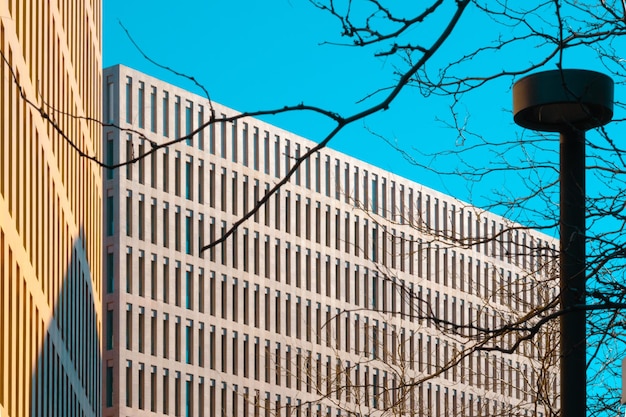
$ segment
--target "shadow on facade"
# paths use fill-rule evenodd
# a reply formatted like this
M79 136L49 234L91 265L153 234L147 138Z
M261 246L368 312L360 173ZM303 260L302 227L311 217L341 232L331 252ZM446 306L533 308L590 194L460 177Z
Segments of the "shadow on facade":
M79 237L74 240L71 257L53 307L53 319L44 324L43 340L31 379L31 416L90 416L99 417L101 413L101 367L102 357L96 297L89 268L86 260L84 246ZM82 232L77 236L85 236Z

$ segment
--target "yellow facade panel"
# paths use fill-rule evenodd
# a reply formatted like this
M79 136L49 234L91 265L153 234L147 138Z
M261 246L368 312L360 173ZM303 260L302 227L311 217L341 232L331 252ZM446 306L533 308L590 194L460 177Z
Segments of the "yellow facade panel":
M100 125L92 120L99 120L101 109L101 0L45 2L26 0L7 0L0 3L0 229L0 398L1 416L101 415L100 393L101 385L101 289L101 169L81 156L73 146L86 154L101 158Z

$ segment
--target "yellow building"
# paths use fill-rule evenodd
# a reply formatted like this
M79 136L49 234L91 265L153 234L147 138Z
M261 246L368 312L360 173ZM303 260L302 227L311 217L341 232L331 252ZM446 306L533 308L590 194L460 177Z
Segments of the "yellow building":
M79 155L80 151L99 159L101 155L101 126L89 118L99 119L101 114L101 0L32 1L22 0L0 0L0 224L0 416L101 416L101 235L102 213L101 170L98 165Z

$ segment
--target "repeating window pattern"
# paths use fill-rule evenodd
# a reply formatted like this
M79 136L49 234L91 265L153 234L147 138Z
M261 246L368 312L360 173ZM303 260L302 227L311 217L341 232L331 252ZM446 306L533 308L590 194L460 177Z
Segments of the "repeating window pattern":
M112 193L106 216L122 218L122 231L112 222L111 235L120 234L125 248L122 256L113 249L106 259L107 271L118 263L117 272L106 272L108 298L123 288L124 315L107 315L105 322L106 346L115 351L115 335L125 335L127 348L118 353L129 371L112 369L113 378L124 375L111 403L176 415L259 414L290 410L301 415L340 415L334 404L303 405L326 391L344 406L358 403L375 410L403 401L404 407L449 415L468 415L506 410L528 396L528 388L540 377L529 363L539 352L531 345L523 346L523 355L473 354L429 382L401 393L403 384L386 364L401 366L413 377L432 372L465 348L457 340L440 334L437 321L470 323L482 327L498 326L504 312L524 312L541 302L542 295L532 290L528 269L537 280L549 277L554 247L552 240L533 232L514 229L503 219L328 149L312 153L285 187L269 200L226 242L204 253L203 246L224 234L230 225L253 208L268 193L275 181L314 145L252 118L232 122L220 122L156 155L156 168L141 173L138 163L129 167L125 176L106 179L105 185L118 181L123 198ZM191 132L204 118L209 102L123 67L109 69L115 88L129 92L135 99L117 105L127 109L137 129L148 129L156 142ZM113 159L122 159L142 143L134 133L113 140ZM150 98L151 106L138 107L139 87L162 100ZM232 111L213 103L216 115L233 115ZM144 111L145 127L139 126L134 114ZM550 341L546 336L540 341L545 348ZM512 340L497 340L506 347ZM150 398L154 391L163 399Z

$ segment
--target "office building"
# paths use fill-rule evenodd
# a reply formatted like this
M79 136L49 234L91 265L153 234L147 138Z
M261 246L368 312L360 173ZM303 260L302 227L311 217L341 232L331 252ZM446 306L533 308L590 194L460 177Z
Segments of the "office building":
M82 0L61 2L8 0L0 2L0 235L0 413L2 417L38 416L101 416L101 317L101 270L102 180L100 167L80 156L74 148L97 158L102 158L101 126L87 118L99 119L101 112L101 0Z
M546 401L555 399L558 380L553 363L537 361L545 355L553 359L550 334L543 331L511 353L504 353L526 332L500 334L492 330L542 304L552 287L554 244L551 238L328 148L316 152L301 164L289 182L221 244L200 252L201 247L221 236L276 184L315 143L253 118L237 118L237 112L122 65L104 69L104 118L120 128L106 127L102 139L110 164L139 158L135 163L104 173L105 226L104 231L104 416L172 415L177 416L261 416L413 415L417 416L546 415ZM198 131L214 114L217 121Z

